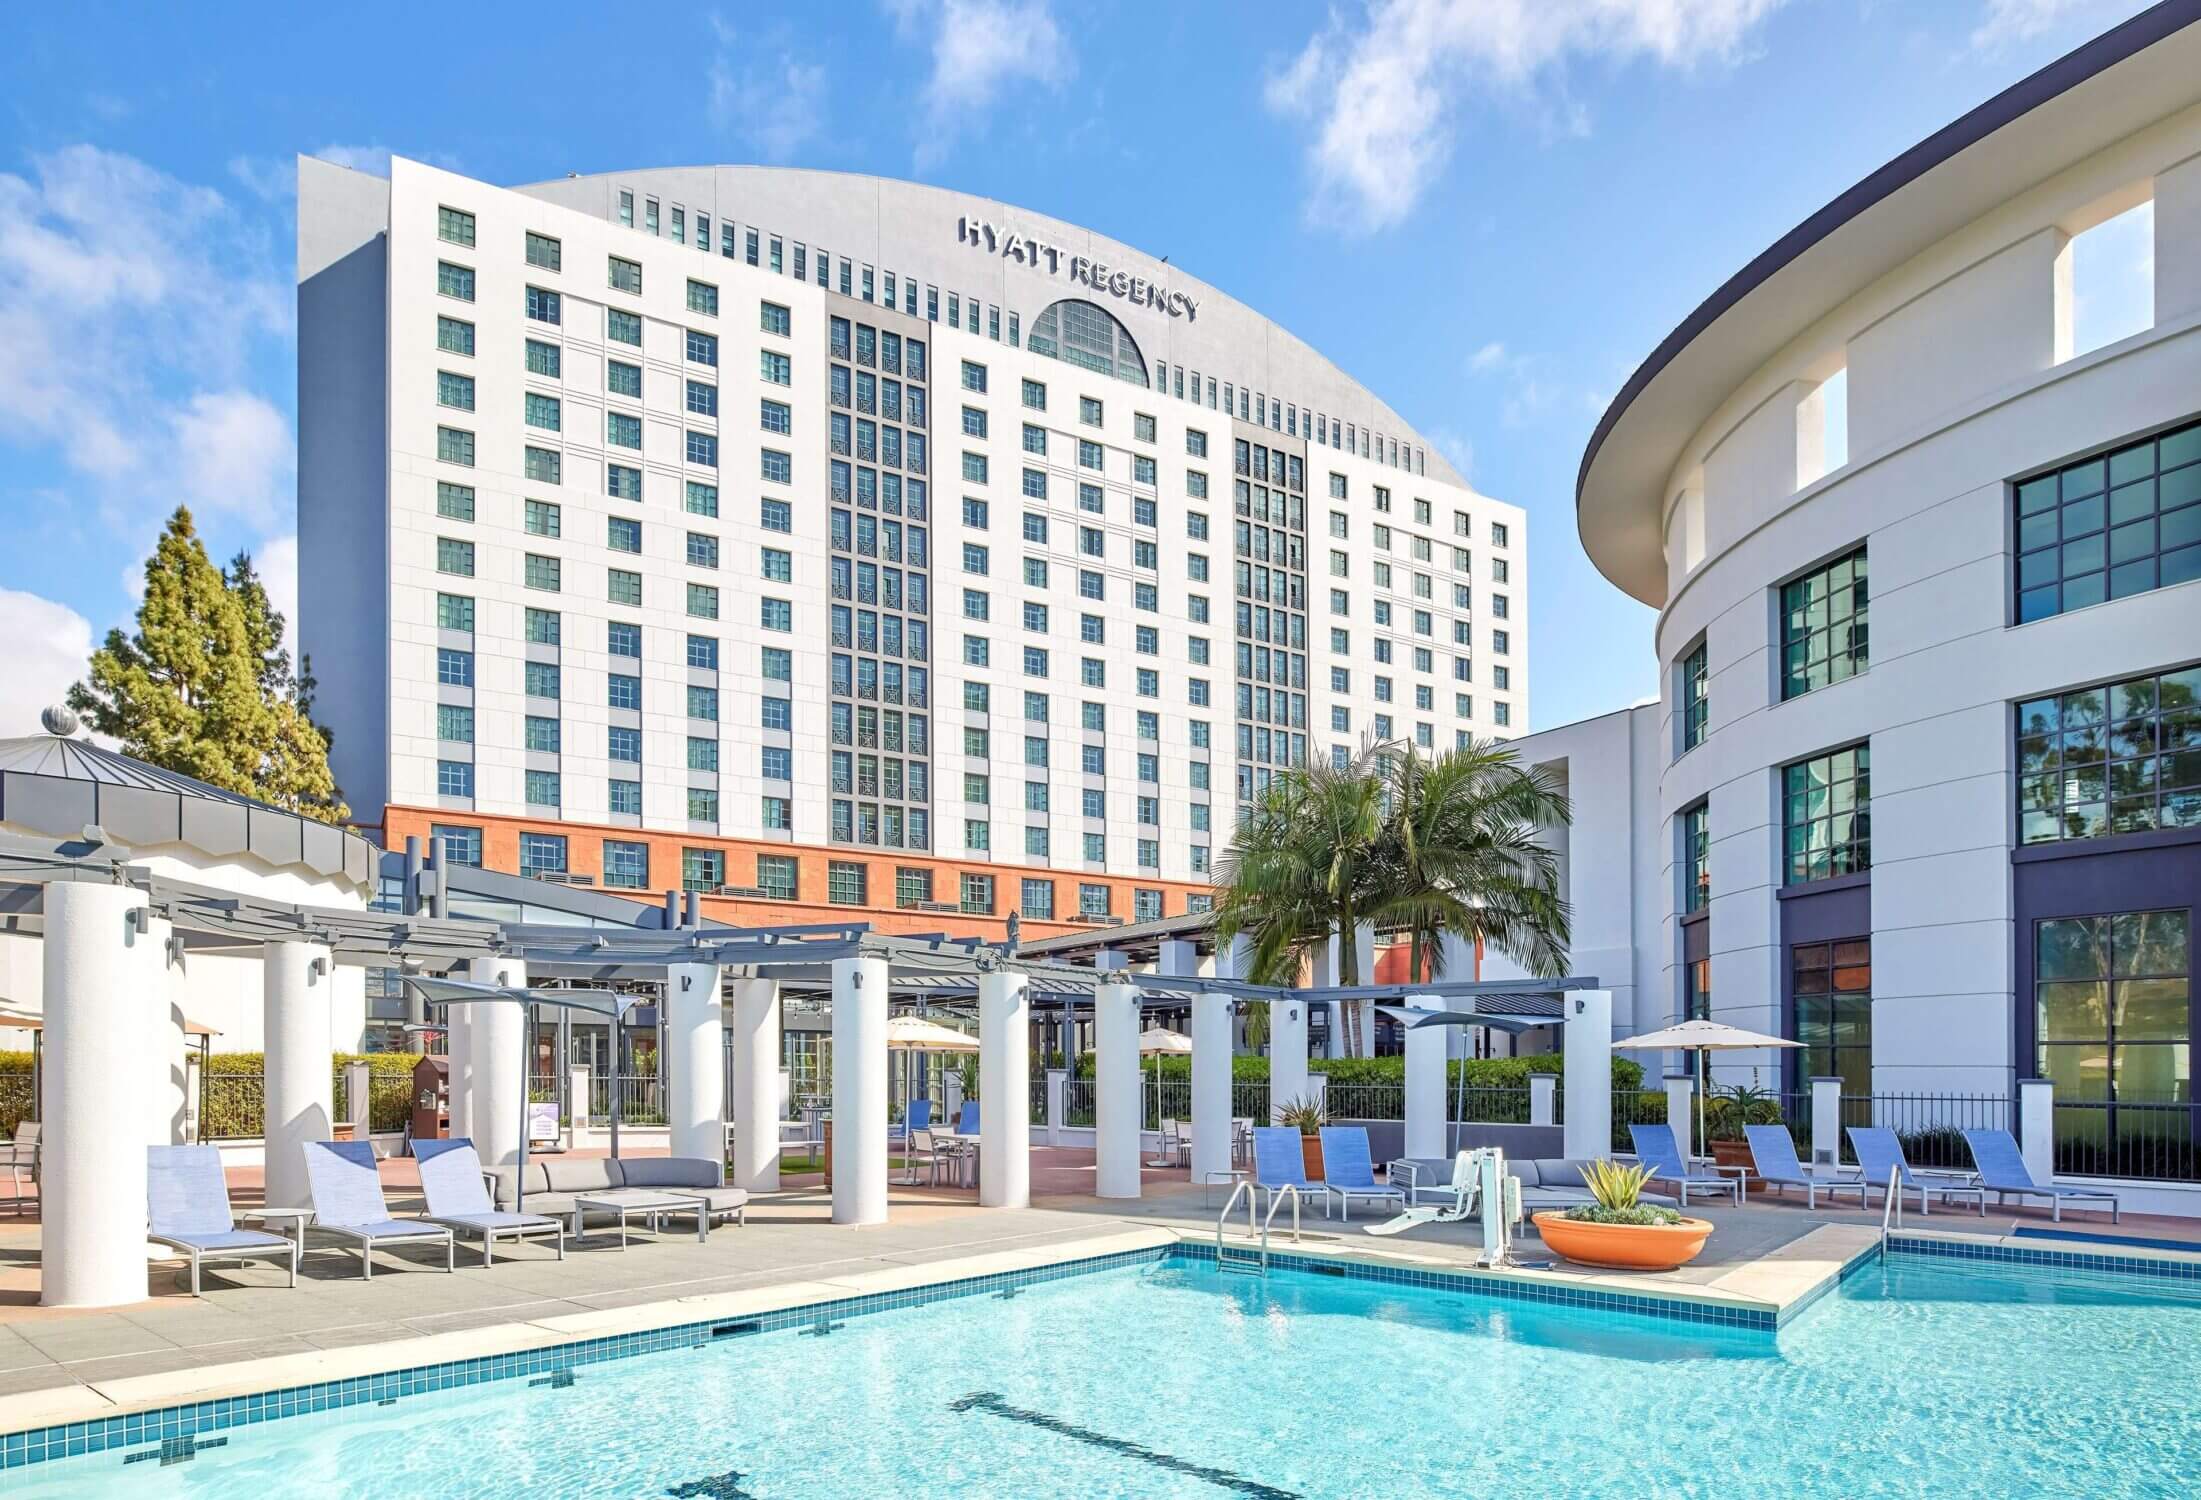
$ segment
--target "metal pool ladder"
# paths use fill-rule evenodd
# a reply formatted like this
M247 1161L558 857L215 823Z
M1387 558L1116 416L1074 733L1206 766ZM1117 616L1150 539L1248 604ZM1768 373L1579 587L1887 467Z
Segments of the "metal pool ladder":
M1295 1243L1300 1239L1299 1189L1288 1185L1273 1189L1270 1205L1259 1226L1258 1249L1234 1247L1225 1244L1224 1230L1241 1197L1246 1200L1249 1241L1255 1238L1256 1185L1250 1181L1240 1181L1234 1187L1217 1221L1216 1234L1216 1262L1219 1272L1239 1271L1266 1276L1269 1265L1269 1240L1271 1225L1285 1195L1289 1195L1293 1210L1292 1231Z
M1900 1183L1901 1167L1891 1167L1883 1213L1880 1242L1884 1248L1890 1237L1891 1229L1900 1230L1902 1226L1901 1189Z

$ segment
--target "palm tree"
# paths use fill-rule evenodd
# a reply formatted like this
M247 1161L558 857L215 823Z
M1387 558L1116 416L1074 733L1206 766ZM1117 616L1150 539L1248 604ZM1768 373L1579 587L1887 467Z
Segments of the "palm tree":
M1534 975L1550 977L1565 972L1571 915L1558 890L1556 857L1539 838L1540 828L1566 824L1570 815L1566 795L1547 771L1521 767L1512 751L1495 742L1480 741L1434 758L1423 757L1411 746L1383 758L1387 813L1377 861L1377 893L1368 910L1377 921L1405 929L1409 938L1409 981L1438 978L1442 970L1443 938L1451 935L1503 953Z
M1336 933L1348 935L1339 943L1340 985L1360 984L1357 945L1350 939L1379 895L1377 858L1383 831L1384 779L1378 766L1382 750L1371 745L1342 767L1322 762L1282 773L1242 817L1230 845L1219 861L1215 880L1223 889L1215 909L1214 933L1222 945L1244 935L1252 943L1248 978L1256 983L1293 984L1309 949ZM1357 1007L1347 1007L1348 1044L1357 1052Z

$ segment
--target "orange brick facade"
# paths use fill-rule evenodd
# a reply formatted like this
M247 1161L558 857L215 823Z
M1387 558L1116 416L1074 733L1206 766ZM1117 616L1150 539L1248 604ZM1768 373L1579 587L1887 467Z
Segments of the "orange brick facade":
M1192 896L1211 894L1205 885L1000 863L982 864L919 854L657 832L634 828L391 806L384 809L384 848L403 849L406 837L418 837L426 847L434 824L461 824L482 829L484 867L517 874L521 832L557 834L567 838L568 874L594 877L593 890L657 905L666 889L680 885L684 849L711 850L724 854L726 885L755 886L757 855L793 856L797 861L796 899L789 901L702 896L704 917L736 926L765 926L860 920L885 933L945 932L998 940L1006 936L1006 918L1018 906L1023 878L1052 879L1058 920L1022 919L1019 934L1026 940L1097 929L1094 923L1060 920L1061 914L1078 911L1080 884L1106 884L1110 889L1109 913L1127 923L1135 918L1135 891L1160 891L1165 915L1184 914ZM935 902L958 902L963 873L991 875L996 883L994 915L903 909L895 905L897 869L929 869ZM602 844L606 839L648 846L650 889L611 889L602 884ZM828 867L835 862L867 865L866 904L836 903L828 900Z

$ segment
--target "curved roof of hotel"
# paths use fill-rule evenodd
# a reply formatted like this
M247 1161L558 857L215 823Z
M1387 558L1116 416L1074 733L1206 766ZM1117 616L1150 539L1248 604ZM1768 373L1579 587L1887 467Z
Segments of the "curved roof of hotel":
M977 294L1021 315L1027 328L1053 301L1078 298L1103 306L1130 330L1150 365L1156 359L1252 390L1413 446L1424 455L1427 476L1468 489L1451 464L1390 406L1287 329L1174 264L1079 225L977 195L892 178L816 169L743 165L695 165L572 176L519 186L514 190L605 219L615 219L616 193L626 189L873 266L966 296ZM1066 275L1071 255L1098 261L1194 299L1189 318L1084 287ZM959 242L958 223L967 216L1060 250L1060 263L1050 270ZM1310 285L1310 294L1333 299L1335 288Z
M1607 579L1646 604L1663 606L1667 587L1662 524L1669 480L1685 446L1710 414L1798 333L1885 274L2027 188L2195 99L2201 61L2201 0L2165 0L2015 84L1876 170L1790 231L1723 284L1662 341L1625 384L1595 427L1577 475L1577 523L1584 548Z

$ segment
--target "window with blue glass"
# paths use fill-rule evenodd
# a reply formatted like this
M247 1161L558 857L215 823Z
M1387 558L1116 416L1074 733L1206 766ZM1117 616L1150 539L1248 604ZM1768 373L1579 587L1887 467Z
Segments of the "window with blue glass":
M472 797L474 784L473 773L474 769L471 763L441 759L438 763L438 794L442 796L468 798Z
M767 779L792 780L792 750L786 747L766 746L760 749L760 774Z
M641 785L639 781L614 779L608 783L609 811L614 814L640 817L642 810Z
M641 732L637 727L611 726L607 732L607 756L610 761L637 764L641 763Z
M473 686L473 652L445 648L437 650L438 684L468 687Z
M2016 544L2016 619L2023 623L2201 577L2201 421L2098 454L2014 485Z
M635 841L606 840L603 844L603 882L606 887L626 889L647 889L649 884L648 847L646 843ZM635 786L639 803L639 786L633 782L623 785ZM615 788L623 783L614 783Z
M607 650L610 655L639 659L641 655L641 628L637 623L613 621L607 624Z
M564 873L567 868L567 840L565 836L528 832L523 831L520 836L520 873L524 878L550 873Z
M637 710L641 707L641 680L639 676L614 673L607 676L607 700L609 708Z

